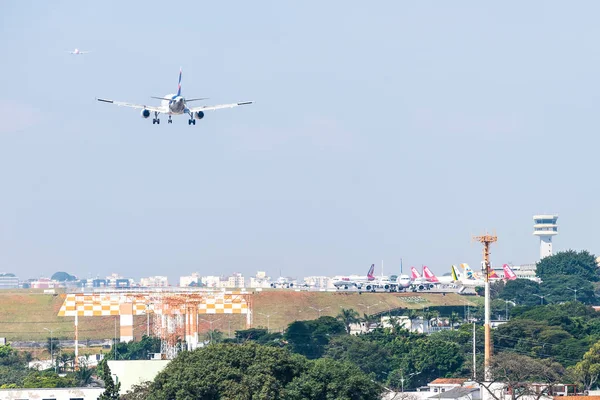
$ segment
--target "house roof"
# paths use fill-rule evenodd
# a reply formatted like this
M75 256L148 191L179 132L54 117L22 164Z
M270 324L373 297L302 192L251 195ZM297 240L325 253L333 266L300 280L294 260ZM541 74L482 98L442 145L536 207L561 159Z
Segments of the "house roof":
M447 384L461 385L465 382L469 380L465 378L438 378L428 384L431 385L449 385Z
M429 397L431 399L457 399L468 395L476 391L480 390L479 388L471 387L457 387L450 390L444 391L446 392L441 392Z

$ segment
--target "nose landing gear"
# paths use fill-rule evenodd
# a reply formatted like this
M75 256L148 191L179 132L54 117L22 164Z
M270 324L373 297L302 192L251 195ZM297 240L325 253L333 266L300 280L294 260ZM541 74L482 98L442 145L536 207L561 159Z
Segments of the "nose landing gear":
M171 115L169 115L168 124L172 124L172 119Z

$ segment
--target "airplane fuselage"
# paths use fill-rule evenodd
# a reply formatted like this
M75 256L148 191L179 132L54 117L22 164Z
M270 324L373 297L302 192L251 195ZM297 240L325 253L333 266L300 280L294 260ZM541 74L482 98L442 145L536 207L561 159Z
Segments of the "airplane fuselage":
M180 115L186 112L187 108L185 98L181 96L174 94L167 94L161 102L161 106L169 110L167 114L172 115Z

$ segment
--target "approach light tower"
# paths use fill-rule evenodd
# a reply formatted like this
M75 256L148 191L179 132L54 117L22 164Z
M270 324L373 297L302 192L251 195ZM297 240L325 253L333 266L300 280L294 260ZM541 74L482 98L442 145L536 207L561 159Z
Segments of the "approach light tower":
M534 230L533 234L540 237L540 260L553 254L552 249L552 236L557 235L558 233L558 228L557 223L558 215L546 214L533 216L534 224Z
M484 346L485 351L484 356L484 377L485 381L489 382L492 380L490 369L492 353L491 322L490 291L490 286L489 277L492 269L489 257L490 255L490 244L497 242L497 236L486 234L485 235L472 237L474 240L483 244L483 251L482 272L484 277L485 293L484 331L485 335Z

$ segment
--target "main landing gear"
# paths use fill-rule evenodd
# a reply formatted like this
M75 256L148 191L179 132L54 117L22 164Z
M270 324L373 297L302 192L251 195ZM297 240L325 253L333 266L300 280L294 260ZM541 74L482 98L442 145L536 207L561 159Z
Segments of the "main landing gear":
M153 124L160 124L160 119L158 117L158 112L153 113L155 114L155 118L153 120Z

